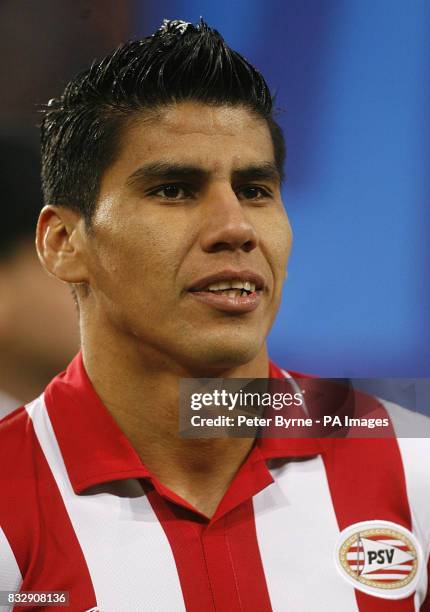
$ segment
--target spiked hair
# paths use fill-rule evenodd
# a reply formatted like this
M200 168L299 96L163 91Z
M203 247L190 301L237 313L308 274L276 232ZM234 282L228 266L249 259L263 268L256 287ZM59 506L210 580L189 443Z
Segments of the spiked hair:
M64 205L79 211L90 226L103 173L114 160L118 152L121 130L129 119L141 111L158 109L171 103L190 100L216 105L242 106L266 120L273 140L275 160L281 175L285 156L285 147L282 132L272 116L272 97L263 76L245 59L226 44L221 35L202 20L196 25L177 20L165 22L150 38L126 42L100 61L95 61L89 69L79 74L68 84L60 97L50 101L45 109L41 127L42 163L42 182L45 203Z

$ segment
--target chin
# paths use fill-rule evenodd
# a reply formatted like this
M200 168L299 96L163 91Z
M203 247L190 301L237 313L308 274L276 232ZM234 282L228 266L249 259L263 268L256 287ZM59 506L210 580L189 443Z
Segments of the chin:
M187 352L192 363L192 367L203 372L208 372L208 370L215 372L220 372L240 366L250 362L257 356L263 345L263 341L253 340L249 337L241 339L236 338L233 342L231 337L227 339L218 338L216 342L203 341L196 347L191 356L188 348Z

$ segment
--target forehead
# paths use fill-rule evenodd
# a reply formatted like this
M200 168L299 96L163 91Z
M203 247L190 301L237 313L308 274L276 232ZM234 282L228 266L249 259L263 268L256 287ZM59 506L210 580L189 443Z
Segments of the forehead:
M267 123L264 118L258 117L246 108L231 106L215 106L193 102L185 102L162 108L156 112L143 113L132 120L123 132L117 160L114 164L116 171L132 171L143 163L149 163L164 160L175 163L197 164L212 172L230 171L251 164L274 161L273 144Z

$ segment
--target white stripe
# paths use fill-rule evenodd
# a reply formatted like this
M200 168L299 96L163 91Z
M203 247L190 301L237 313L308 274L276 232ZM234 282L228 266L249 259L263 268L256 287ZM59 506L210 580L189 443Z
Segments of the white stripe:
M430 480L429 476L430 454L430 438L397 438L402 458L406 481L407 494L412 516L412 531L422 545L425 560L425 564L421 569L421 578L418 584L414 600L416 612L420 609L421 605L425 598L428 586L427 565L430 548L430 523L429 519L430 497ZM421 414L415 413L400 407L390 402L377 398L387 410L394 423L396 434L408 429L416 435L420 432L430 432L430 419Z
M164 531L141 488L138 496L122 496L104 493L77 495L73 491L43 399L39 398L26 408L32 420L38 439L58 486L88 566L95 591L98 607L105 612L117 612L122 609L131 612L141 612L144 604L146 610L168 610L174 612L186 610L173 554ZM137 480L121 481L122 485L138 486Z
M309 411L306 404L304 396L302 393L302 390L296 380L292 377L290 373L283 369L280 369L281 373L289 380L290 384L293 388L294 392L300 394L302 397L302 406L303 412L307 415L305 416L309 416Z
M334 563L333 554L339 531L328 486L324 465L321 458L317 457L309 460L285 462L281 467L271 469L275 482L255 496L253 501L257 536L273 612L284 612L288 610L317 610L321 612L350 612L358 610L354 590L339 574Z
M0 526L0 591L11 591L15 592L19 590L22 583L22 578L21 573L12 549L6 536Z
M413 570L413 566L403 565L395 565L384 568L384 569L397 570L404 570L409 572ZM352 565L352 564L348 567L352 570L362 569L363 565L356 566L358 565Z

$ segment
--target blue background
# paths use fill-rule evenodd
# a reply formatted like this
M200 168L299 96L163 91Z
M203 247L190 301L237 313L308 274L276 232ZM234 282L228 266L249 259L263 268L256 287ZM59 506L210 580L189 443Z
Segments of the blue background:
M262 70L272 90L277 92L276 106L281 109L278 118L286 133L288 152L284 201L296 237L281 311L269 338L270 355L280 364L294 370L328 376L397 377L430 377L430 313L429 264L430 121L429 117L430 87L430 3L426 0L407 2L385 0L324 0L216 1L173 0L135 5L133 36L148 35L166 18L197 21L201 14L210 25L220 30L227 42Z

